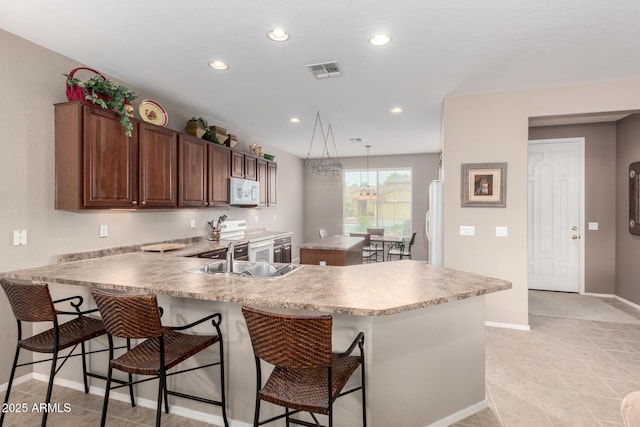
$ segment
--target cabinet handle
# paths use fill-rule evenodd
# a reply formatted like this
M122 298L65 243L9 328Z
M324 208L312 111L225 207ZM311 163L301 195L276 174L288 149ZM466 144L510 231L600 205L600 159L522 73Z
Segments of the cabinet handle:
M134 200L133 202L132 200L132 205L137 205L138 203L138 202Z

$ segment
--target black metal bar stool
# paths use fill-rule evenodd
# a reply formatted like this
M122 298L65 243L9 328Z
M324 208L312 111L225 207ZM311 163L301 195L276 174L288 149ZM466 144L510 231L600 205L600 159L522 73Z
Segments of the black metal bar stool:
M212 314L182 327L167 327L161 325L161 311L155 295L136 295L93 290L92 295L98 307L108 334L109 346L113 349L113 337L145 340L118 358L114 358L113 351L110 351L110 358L102 415L101 426L105 426L110 390L124 386L111 386L113 370L115 369L132 374L144 375L153 377L130 382L136 384L156 379L159 379L156 416L156 426L160 426L163 399L165 404L165 412L169 414L168 395L176 396L222 407L223 424L228 427L226 410L223 349L223 340L220 328L221 320L221 313ZM221 386L221 400L215 400L187 394L167 389L166 377L215 365L219 365ZM219 361L175 372L167 373L170 369L215 343L219 345ZM216 335L193 335L180 332L209 320L216 331Z
M257 390L254 420L255 427L286 417L286 425L295 424L313 427L321 425L314 414L327 414L329 427L333 427L333 406L335 399L361 389L362 397L362 413L363 427L366 427L364 334L360 332L346 351L339 353L332 353L332 317L328 315L286 315L267 312L244 306L242 311L245 318L254 351L257 375ZM265 420L260 420L260 404L261 400L285 407L285 413ZM345 391L344 387L359 365L361 369L361 385ZM275 367L265 384L262 386L261 359ZM300 412L309 412L314 423L290 417ZM356 347L360 348L358 356L351 355Z
M6 278L0 280L0 284L7 296L11 307L17 321L18 337L15 355L4 403L8 403L13 382L15 376L16 368L43 362L52 361L51 366L48 385L44 404L50 404L54 378L69 357L82 356L82 367L85 393L89 392L88 377L93 377L106 379L106 377L87 371L86 355L103 351L108 349L87 352L85 348L85 341L103 335L106 331L101 320L87 315L98 311L96 309L84 311L79 310L84 301L82 296L74 296L53 301L47 284ZM23 338L22 322L53 322L52 328L28 338ZM52 354L52 358L33 362L18 363L21 349L34 352ZM72 306L72 311L64 311L56 309L55 304L67 302ZM57 319L63 316L73 316L72 320L62 323ZM47 411L43 411L42 426L46 426L47 418ZM60 356L60 351L73 347L65 356ZM0 426L4 423L5 412L0 415ZM81 349L80 354L72 354L79 344ZM62 363L58 364L58 357L62 357Z

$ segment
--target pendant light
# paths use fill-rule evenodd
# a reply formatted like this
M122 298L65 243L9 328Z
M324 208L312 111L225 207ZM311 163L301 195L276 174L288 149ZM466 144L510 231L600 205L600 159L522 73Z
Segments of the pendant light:
M366 188L362 187L360 191L359 200L376 200L377 198L375 189L369 186L369 153L370 145L366 145L367 152L366 157L366 171L367 183Z
M316 113L316 119L312 133L309 151L305 160L304 164L313 174L331 176L342 175L343 166L338 155L332 128L330 123L325 134L319 111ZM319 158L311 158L311 153L315 136L318 126L319 126L322 139L324 144ZM335 157L331 156L327 144L329 137L332 140L335 154Z

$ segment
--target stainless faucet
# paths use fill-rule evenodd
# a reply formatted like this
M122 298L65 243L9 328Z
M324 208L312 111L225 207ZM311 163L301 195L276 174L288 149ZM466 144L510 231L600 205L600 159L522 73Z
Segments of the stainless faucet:
M233 273L234 253L234 251L235 245L241 242L242 241L238 240L236 241L231 241L229 244L226 255L226 273Z

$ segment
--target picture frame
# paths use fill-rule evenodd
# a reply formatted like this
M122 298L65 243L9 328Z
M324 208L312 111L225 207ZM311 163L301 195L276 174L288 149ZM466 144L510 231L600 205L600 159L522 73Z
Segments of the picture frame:
M506 208L506 169L507 163L469 163L461 165L462 176L461 183L461 207L487 207Z

